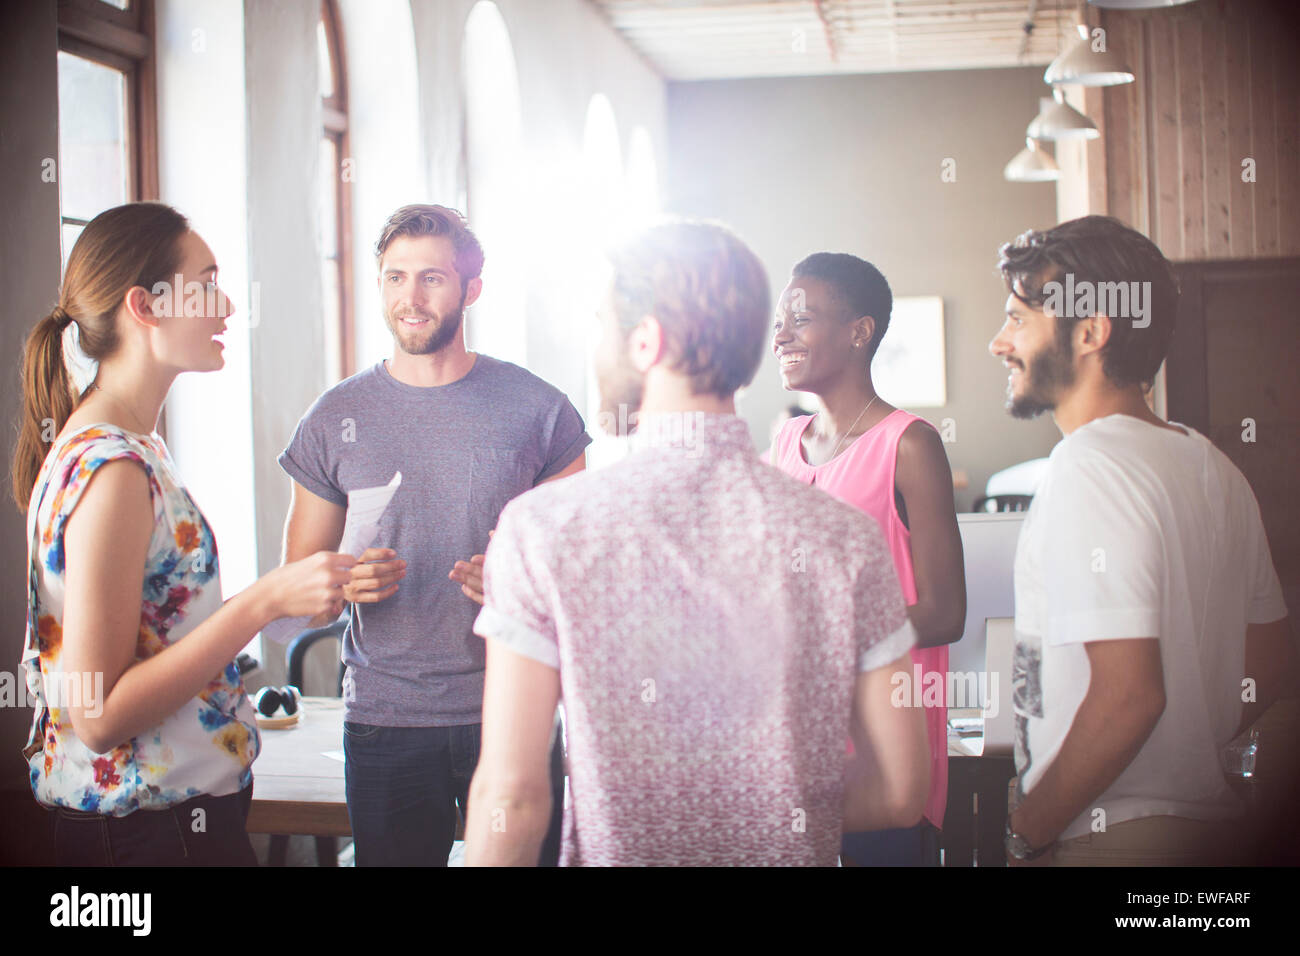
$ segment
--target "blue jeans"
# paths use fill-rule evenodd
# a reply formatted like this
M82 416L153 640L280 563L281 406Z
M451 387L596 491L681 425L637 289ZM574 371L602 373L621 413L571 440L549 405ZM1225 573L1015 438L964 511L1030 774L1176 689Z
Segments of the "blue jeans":
M201 795L165 810L137 810L121 818L65 808L53 808L56 865L63 866L257 866L257 860L245 828L253 790L251 783L241 792L220 797Z
M843 834L841 852L846 865L861 866L939 866L940 831L924 819L916 827Z
M344 721L345 787L357 866L445 866L454 840L458 805L462 816L467 817L468 791L480 751L480 724L440 727L385 727ZM558 862L564 786L562 750L558 734L552 754L553 806L551 824L541 850L539 865L555 866Z

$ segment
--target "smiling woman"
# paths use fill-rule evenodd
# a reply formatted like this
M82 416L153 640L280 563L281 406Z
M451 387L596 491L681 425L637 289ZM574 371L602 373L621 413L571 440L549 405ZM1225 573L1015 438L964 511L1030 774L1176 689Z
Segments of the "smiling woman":
M72 249L58 305L31 331L24 360L24 419L13 470L15 502L29 514L28 626L22 658L35 715L25 754L37 802L55 812L55 859L62 864L96 865L206 863L251 865L256 861L244 829L260 738L234 656L263 625L276 618L340 610L350 557L324 552L271 573L223 605L215 535L181 480L155 425L172 382L183 371L213 371L225 365L220 336L233 309L218 285L215 255L179 212L161 203L136 203L112 208L89 221ZM75 323L83 352L98 363L93 383L75 399L62 352L62 332ZM74 701L58 693L69 675L88 676ZM207 827L194 833L190 818L201 810Z
M927 680L948 671L948 645L961 637L966 608L962 546L951 495L952 479L947 457L937 433L926 421L882 401L872 378L872 360L890 325L894 297L888 283L877 267L851 254L820 252L799 261L781 298L771 341L785 389L811 392L820 398L824 411L787 421L772 444L772 462L792 477L820 488L872 515L886 538L917 640L910 659ZM888 864L937 865L947 795L946 710L942 703L925 708L931 760L930 787L923 821L908 829L845 834L842 855L847 865Z

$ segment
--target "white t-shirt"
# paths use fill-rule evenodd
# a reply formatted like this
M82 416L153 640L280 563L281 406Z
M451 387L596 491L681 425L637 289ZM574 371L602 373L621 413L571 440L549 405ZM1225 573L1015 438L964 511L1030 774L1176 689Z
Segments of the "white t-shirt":
M1032 791L1058 753L1090 684L1086 641L1155 637L1159 638L1167 707L1140 752L1108 789L1059 836L1067 840L1090 832L1095 807L1104 808L1106 825L1153 815L1223 820L1243 812L1223 777L1219 756L1240 723L1246 625L1280 620L1287 613L1254 496L1242 473L1202 435L1181 425L1186 435L1118 414L1088 422L1057 444L1022 528L1015 564L1016 650L1013 674L1017 769L1025 792Z

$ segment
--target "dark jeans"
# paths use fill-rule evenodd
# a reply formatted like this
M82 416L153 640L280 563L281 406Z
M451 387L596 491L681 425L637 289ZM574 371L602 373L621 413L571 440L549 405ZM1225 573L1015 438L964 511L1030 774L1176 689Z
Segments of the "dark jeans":
M467 818L468 791L480 751L480 724L443 727L385 727L345 721L344 732L346 795L354 842L356 866L445 866L453 843L457 821L456 808ZM553 808L551 822L538 860L541 866L555 866L558 862L564 787L562 745L557 733L551 761Z
M928 821L923 820L916 827L843 834L841 852L845 865L862 866L939 866L940 832Z
M251 784L241 792L220 797L201 795L165 810L137 810L121 818L63 808L54 808L55 864L62 866L257 866L257 860L245 828L253 791Z

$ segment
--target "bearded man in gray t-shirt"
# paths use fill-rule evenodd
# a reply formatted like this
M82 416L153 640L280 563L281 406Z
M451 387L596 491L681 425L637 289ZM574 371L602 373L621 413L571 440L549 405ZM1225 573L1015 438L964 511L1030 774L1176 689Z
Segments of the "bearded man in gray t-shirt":
M326 390L303 417L278 463L294 481L285 534L285 562L340 546L349 491L388 484L398 470L403 478L382 518L375 546L363 553L344 592L354 609L343 643L346 791L358 865L445 865L478 756L484 673L484 644L471 631L482 597L482 551L505 503L536 485L581 471L589 438L579 414L563 393L521 367L465 350L462 311L480 296L483 250L459 213L440 206L409 205L391 215L376 245L383 312L395 344L393 356ZM555 864L559 840L558 811L541 862ZM563 774L557 738L552 758L553 787L562 798Z

